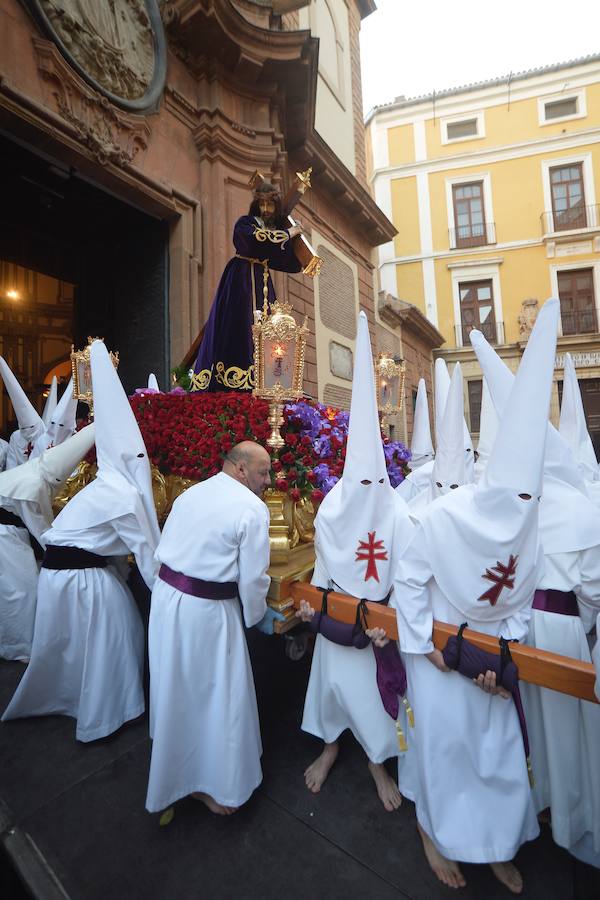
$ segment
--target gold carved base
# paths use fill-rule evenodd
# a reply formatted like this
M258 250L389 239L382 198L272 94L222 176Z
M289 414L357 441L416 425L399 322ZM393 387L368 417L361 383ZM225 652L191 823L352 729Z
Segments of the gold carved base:
M270 516L269 538L271 549L271 567L281 567L293 569L307 558L301 551L307 550L313 555L314 525L315 510L310 500L304 500L294 503L286 493L272 490L267 490L264 497ZM156 467L152 465L152 482L154 499L159 525L163 525L175 501L185 490L198 482L175 475L163 475ZM80 463L74 473L54 499L53 508L56 516L71 498L95 478L97 466L84 461Z

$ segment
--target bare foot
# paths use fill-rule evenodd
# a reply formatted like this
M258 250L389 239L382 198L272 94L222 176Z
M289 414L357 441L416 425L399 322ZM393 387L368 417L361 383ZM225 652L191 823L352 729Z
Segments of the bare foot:
M376 785L378 795L387 812L391 812L399 808L402 802L402 796L395 781L389 774L383 764L369 761L368 766Z
M498 880L503 884L514 894L521 894L523 889L523 880L520 873L512 862L500 862L498 863L491 863L491 868Z
M455 889L466 886L466 881L458 865L455 861L450 860L441 855L427 834L417 822L417 827L423 843L424 850L428 863L436 876L445 885Z
M218 803L208 794L199 792L193 792L190 796L194 799L204 803L212 813L220 815L230 815L236 812L238 808L236 807L230 807L224 806Z
M338 755L338 744L337 742L330 744L325 744L322 752L318 758L305 770L304 775L307 788L314 793L318 793L327 777Z

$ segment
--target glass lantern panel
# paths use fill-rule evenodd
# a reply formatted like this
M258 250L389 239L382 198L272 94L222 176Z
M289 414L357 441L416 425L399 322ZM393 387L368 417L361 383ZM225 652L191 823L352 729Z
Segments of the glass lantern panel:
M92 392L91 371L89 365L82 359L78 359L77 362L78 390L80 395Z
M398 404L399 376L395 375L391 377L382 377L380 381L379 392L379 404L382 408L388 405L397 406Z
M280 384L284 390L289 391L293 390L293 383L295 348L295 341L287 342L274 339L265 339L264 346L264 389L272 389L276 383Z

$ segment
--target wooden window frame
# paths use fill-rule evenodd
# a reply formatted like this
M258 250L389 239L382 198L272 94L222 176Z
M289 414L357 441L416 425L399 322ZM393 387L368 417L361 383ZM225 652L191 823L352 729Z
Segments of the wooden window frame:
M454 230L454 235L453 248L460 249L486 245L489 243L488 238L488 223L486 217L486 212L484 182L483 180L476 180L468 182L463 182L452 184L452 195ZM458 226L457 199L457 192L466 188L475 186L479 187L483 218L481 235L473 235L473 228L471 207L469 202L469 227L470 234L460 238L459 231L466 226ZM459 200L458 202L465 202L465 200Z
M580 162L566 163L550 167L548 171L553 223L552 221L553 232L564 231L587 227L586 197L583 164L580 160ZM563 216L575 207L569 207L566 212L557 212L556 207L554 191L553 174L563 169L577 169L579 173L579 179L566 182L560 182L556 183L569 185L578 183L581 188L581 199L582 197L581 211L578 218L572 221L566 221L563 223L558 217Z
M594 280L594 271L592 267L585 266L583 267L557 271L557 278L558 294L561 301L561 323L563 335L592 334L598 332L598 318L597 313ZM566 297L564 288L561 296L561 281L565 282L568 278L572 285L574 280L585 274L589 274L590 284L589 294L592 303L578 308L577 293L574 286L571 290L571 297ZM569 299L573 304L573 310L563 310L563 304Z
M460 318L461 346L469 346L467 328L476 328L482 332L488 341L492 344L498 344L498 330L495 312L494 289L493 280L491 276L467 281L459 282L458 287ZM462 290L467 288L471 290L476 290L483 285L489 286L490 290L490 297L489 301L485 301L485 305L491 305L491 315L487 323L481 323L477 315L477 322L471 326L463 321L463 310L466 308L472 308L478 311L482 301L477 300L475 303L464 304L461 295Z

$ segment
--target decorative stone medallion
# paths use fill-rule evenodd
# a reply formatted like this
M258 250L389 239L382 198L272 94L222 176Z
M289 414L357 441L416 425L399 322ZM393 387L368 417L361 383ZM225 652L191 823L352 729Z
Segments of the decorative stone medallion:
M166 49L164 32L157 0L22 0L43 30L53 40L69 63L96 89L117 105L130 111L145 112L156 108L164 86L166 67Z

